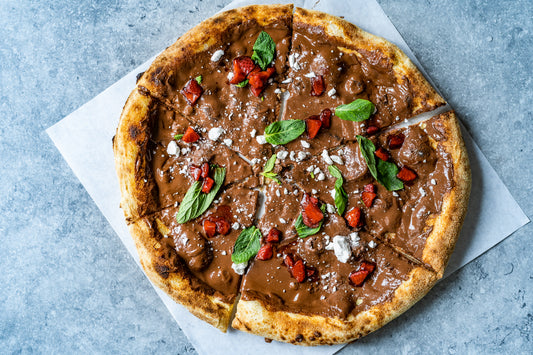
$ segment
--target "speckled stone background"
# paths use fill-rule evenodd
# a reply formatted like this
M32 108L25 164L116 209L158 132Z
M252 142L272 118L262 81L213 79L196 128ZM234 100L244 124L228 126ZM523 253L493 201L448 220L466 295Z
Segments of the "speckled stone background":
M229 0L179 1L97 1L1 0L0 8L0 214L0 353L163 353L196 354L193 348L44 131L176 39L182 33L227 4ZM532 179L533 127L532 108L533 6L530 0L508 1L406 1L378 0L443 94L457 111L470 132L528 216L533 219ZM400 318L377 332L344 349L341 354L360 353L378 349L383 353L533 353L533 260L531 256L533 224L529 224L485 254L436 286L427 297Z

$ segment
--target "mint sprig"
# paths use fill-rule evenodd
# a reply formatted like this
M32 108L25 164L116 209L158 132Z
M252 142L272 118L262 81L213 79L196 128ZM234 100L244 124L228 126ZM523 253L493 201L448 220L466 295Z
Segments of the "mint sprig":
M249 80L250 79L246 79L242 81L237 84L234 85L237 87L241 88L245 87L248 84Z
M264 70L271 64L274 58L275 50L275 43L270 35L263 30L259 35L254 44L253 49L253 54L251 58L255 62Z
M304 133L306 127L304 121L300 120L284 120L278 121L272 123L266 127L264 137L267 142L276 145L281 145L286 144L294 140Z
M274 169L274 168L277 157L277 155L273 154L269 159L265 165L263 170L260 174L269 179L273 180L279 184L281 184L281 182L279 179L277 174L271 171Z
M256 255L260 248L262 235L259 229L252 225L241 232L236 241L234 246L233 251L231 258L232 262L237 263L247 263L250 259Z
M370 172L377 181L390 191L394 191L403 189L404 185L402 181L396 177L399 170L397 166L393 163L388 161L384 161L380 159L376 159L374 153L376 148L372 141L357 134L357 139L362 155L366 162Z
M303 217L301 213L300 213L295 222L295 228L297 233L300 238L305 238L309 236L313 235L319 232L322 226L324 219L320 221L318 226L314 228L311 228L307 226L303 223ZM324 204L323 204L320 209L324 214L326 209Z
M195 79L198 84L201 84L202 80L202 75L200 75L195 78Z
M375 107L373 103L367 100L361 99L357 99L349 104L339 105L335 110L335 115L340 118L344 120L359 122L365 121L374 113Z
M174 134L174 138L175 140L179 140L185 135L183 134L176 134L175 136Z
M195 181L189 189L180 205L176 218L177 222L181 224L185 223L193 219L198 217L208 209L225 179L226 169L221 167L215 167L214 172L214 185L208 194L202 193L202 183L199 181Z
M342 216L345 210L347 203L348 197L345 191L342 186L344 181L340 170L335 165L329 165L328 169L331 175L336 178L335 187L334 185L335 191L335 205L337 209L338 215Z

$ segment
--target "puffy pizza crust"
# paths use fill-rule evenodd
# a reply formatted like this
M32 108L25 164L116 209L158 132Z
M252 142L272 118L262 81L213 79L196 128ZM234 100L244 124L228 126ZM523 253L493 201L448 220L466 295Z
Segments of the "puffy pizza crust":
M142 267L150 280L169 295L177 302L184 306L194 315L222 331L226 332L233 309L234 302L227 302L215 296L213 291L208 288L193 284L187 267L180 258L176 258L172 264L167 258L161 257L158 250L161 246L155 237L158 223L147 217L130 224L129 229L135 243Z
M349 317L345 320L337 318L330 318L317 315L308 315L277 311L270 311L259 301L246 301L240 300L237 305L237 310L232 325L236 329L262 336L274 340L307 346L348 343L362 337L380 328L407 310L425 295L432 287L438 279L435 273L422 267L417 267L408 274L408 278L397 288L390 300L376 305L365 311Z
M314 27L313 31L319 31L332 38L333 41L344 44L344 50L353 51L363 50L370 51L379 51L389 60L393 67L393 70L399 83L401 83L407 80L414 93L413 100L413 115L432 110L445 104L444 100L433 88L427 81L410 59L395 45L382 38L364 31L358 27L340 18L322 12L300 8L296 7L294 14L293 23L294 28L303 27Z
M433 220L429 221L432 225L432 230L426 241L422 256L422 261L430 266L436 271L440 278L443 276L445 268L453 251L465 217L468 204L471 186L471 175L469 162L467 152L461 135L459 123L453 111L449 111L436 117L442 125L446 139L438 142L451 157L453 168L453 187L444 197L440 214Z

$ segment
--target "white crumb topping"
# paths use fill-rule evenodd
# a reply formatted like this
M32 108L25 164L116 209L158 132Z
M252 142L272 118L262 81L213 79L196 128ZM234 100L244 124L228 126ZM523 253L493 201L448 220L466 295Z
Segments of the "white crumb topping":
M277 157L278 159L283 160L287 158L288 154L288 152L283 150L284 151L281 151L277 152Z
M224 139L224 144L229 147L231 147L233 142L231 139Z
M368 245L370 248L374 248L376 247L376 243L372 240L368 243Z
M321 173L318 174L317 179L318 181L322 181L325 180L325 174L321 172Z
M232 263L232 268L237 274L242 275L244 274L246 269L248 265L248 262L244 262L246 263Z
M310 78L315 78L316 76L317 75L313 72L311 72L307 74L304 74L305 77Z
M333 164L333 160L331 159L327 150L325 149L324 149L321 154L322 158L327 165L331 165Z
M257 137L256 135L256 140L259 144L264 145L262 144L266 144L266 140L264 136L262 135L258 135Z
M310 144L306 141L302 140L301 143L302 147L305 148L310 148Z
M211 57L211 61L215 62L219 61L224 54L224 51L220 49L216 51L215 51Z
M173 139L172 141L170 141L167 147L167 154L170 155L178 155L179 157L179 150L177 144Z
M331 154L330 159L337 164L342 165L344 165L343 159L336 155L332 155Z
M286 79L281 82L283 84L287 84L292 82L292 78L288 78Z
M332 88L333 89L329 90L327 94L329 95L327 96L333 97L336 93L336 89Z
M213 141L217 141L224 132L225 131L221 128L219 127L215 127L211 129L210 130L208 134L209 139Z
M250 134L252 138L255 138L257 131L256 129L252 129L252 132L251 130Z

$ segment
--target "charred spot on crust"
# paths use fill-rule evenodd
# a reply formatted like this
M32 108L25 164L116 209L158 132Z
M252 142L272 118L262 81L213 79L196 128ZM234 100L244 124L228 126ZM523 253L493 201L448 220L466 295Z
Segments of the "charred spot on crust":
M143 132L137 126L133 125L132 125L128 127L128 132L130 136L133 140L137 140L135 139Z
M146 96L150 96L150 92L149 91L146 87L142 86L138 86L138 91L141 95Z
M145 72L144 71L139 73L136 75L136 83L138 83L138 82L141 78L142 76Z
M313 336L317 338L321 337L323 335L318 331L314 331Z
M295 339L296 342L301 342L305 339L304 338L302 334L298 334Z
M168 266L156 263L154 266L155 271L162 277L165 279L167 279L171 270L170 269Z

